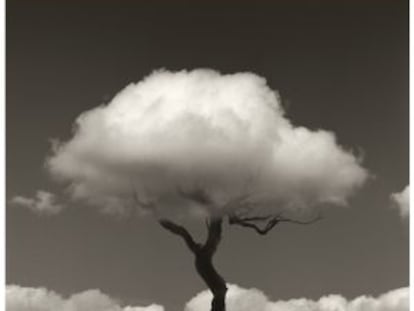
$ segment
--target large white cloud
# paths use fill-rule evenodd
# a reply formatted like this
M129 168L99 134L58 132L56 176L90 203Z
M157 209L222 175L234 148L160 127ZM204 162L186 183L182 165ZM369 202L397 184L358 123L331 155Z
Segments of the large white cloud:
M268 87L265 79L251 73L240 73L224 75L212 70L198 70L177 72L157 71L136 84L131 84L116 95L110 103L82 113L76 121L72 138L68 141L55 144L51 155L47 160L47 165L52 175L71 183L71 192L74 198L88 201L110 211L125 205L126 199L131 198L132 188L148 199L155 197L160 198L160 206L166 199L171 207L177 187L187 189L197 184L209 190L217 204L240 192L251 181L250 188L256 199L278 202L278 206L290 206L303 207L327 202L345 204L349 196L365 182L368 173L360 165L360 160L337 144L335 135L331 132L294 126L285 116L276 92Z
M122 307L118 301L104 294L98 290L90 290L75 294L67 298L64 298L58 294L45 288L39 288L23 287L15 285L8 285L6 288L6 310L9 311L165 311L162 306L154 304L146 307L130 306L126 306Z
M352 300L348 300L340 295L330 295L321 297L319 300L312 300L304 298L273 302L268 299L262 292L256 289L245 289L241 288L236 285L229 285L226 300L226 311L409 311L409 288L404 288L396 289L377 297L365 296L360 296ZM210 302L212 297L210 291L203 291L190 300L185 307L185 311L210 311Z
M410 205L409 198L410 188L408 184L401 192L391 194L391 198L397 208L399 209L401 217L408 217L409 215L409 203Z

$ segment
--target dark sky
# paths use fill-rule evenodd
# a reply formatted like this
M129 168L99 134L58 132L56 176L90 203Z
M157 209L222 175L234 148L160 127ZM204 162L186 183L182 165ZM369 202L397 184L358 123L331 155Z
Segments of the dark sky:
M110 100L112 96L130 82L136 82L156 68L175 70L208 67L225 73L252 71L267 78L270 86L280 92L289 117L295 124L335 131L342 145L362 150L365 155L364 165L376 176L351 200L349 208L327 210L324 220L312 226L282 225L265 237L237 228L225 228L225 236L216 258L217 266L229 282L262 289L272 300L299 297L317 298L328 293L339 293L349 298L364 294L376 295L395 288L408 285L408 241L407 226L390 206L389 193L402 190L408 181L408 1L253 1L249 2L189 1L33 1L8 0L6 29L7 187L8 199L18 194L29 196L40 188L62 193L62 188L50 179L44 168L44 160L50 149L49 138L69 138L74 119L82 112ZM113 219L85 206L74 206L53 217L40 217L23 208L8 205L6 247L7 283L25 286L43 286L66 295L94 287L130 303L144 304L156 302L165 306L168 311L180 311L184 302L205 287L194 271L191 255L180 240L160 228L155 221L139 219Z

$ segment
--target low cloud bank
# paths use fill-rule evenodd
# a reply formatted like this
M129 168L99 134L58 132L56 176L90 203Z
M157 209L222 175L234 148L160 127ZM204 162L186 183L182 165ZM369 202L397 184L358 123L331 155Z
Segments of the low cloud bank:
M349 300L340 295L330 295L321 297L319 300L312 300L304 298L273 302L268 299L264 293L257 289L245 289L235 285L229 285L226 299L227 311L409 311L409 288L403 288L392 290L377 297L365 296L360 296L354 299ZM185 311L210 311L210 302L212 298L210 291L203 291L190 300L185 307Z
M394 203L394 206L398 208L401 216L403 218L405 218L409 216L409 204L410 204L409 200L410 188L408 184L401 192L391 194L391 199Z
M340 295L330 295L324 296L317 300L312 300L304 298L272 302L264 293L257 289L245 289L235 285L229 285L226 300L227 311L409 311L409 287L392 290L377 297L362 296L349 300ZM42 287L36 288L7 285L6 290L6 311L13 311L166 311L163 306L155 304L147 306L122 306L121 302L103 293L97 289L84 291L65 298L55 292ZM211 293L206 290L199 293L186 304L184 311L210 311Z
M104 294L99 290L89 290L75 294L67 298L65 298L58 294L45 288L39 288L23 287L15 285L8 285L6 288L6 310L9 311L164 311L164 307L154 304L146 307L138 306L126 306L122 307L118 301Z

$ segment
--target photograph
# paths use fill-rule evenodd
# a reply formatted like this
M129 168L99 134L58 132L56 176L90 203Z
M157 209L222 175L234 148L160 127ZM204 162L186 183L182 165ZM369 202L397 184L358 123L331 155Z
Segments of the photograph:
M4 305L6 311L409 311L410 196L409 167L409 0L5 0L5 84L5 128Z

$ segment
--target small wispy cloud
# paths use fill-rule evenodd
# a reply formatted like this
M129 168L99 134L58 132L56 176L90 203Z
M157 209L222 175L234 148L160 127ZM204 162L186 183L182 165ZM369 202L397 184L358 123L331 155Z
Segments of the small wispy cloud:
M391 199L394 203L393 206L398 208L401 216L403 218L405 218L409 216L409 203L410 205L409 198L410 188L408 184L401 192L391 194Z
M34 197L16 196L12 198L9 202L14 205L23 207L27 208L36 213L41 214L51 215L59 213L64 207L62 204L57 203L56 195L50 192L42 190L38 190Z

